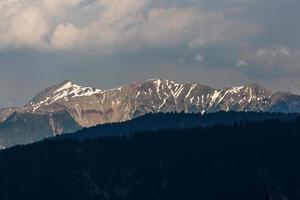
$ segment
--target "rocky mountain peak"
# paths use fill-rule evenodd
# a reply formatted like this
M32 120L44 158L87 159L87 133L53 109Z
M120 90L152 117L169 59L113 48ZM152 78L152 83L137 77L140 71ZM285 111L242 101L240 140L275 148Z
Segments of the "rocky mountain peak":
M86 97L94 95L102 92L102 90L78 85L69 80L67 80L52 86L44 90L43 90L34 97L29 103L26 107L32 108L32 112L34 112L42 106L48 106L59 101L68 101L72 98L81 97Z
M292 110L299 110L298 105L299 98L288 94L276 95L266 89L257 83L240 86L228 86L221 89L217 89L194 82L178 82L160 78L156 78L143 81L139 81L113 89L103 90L79 85L69 80L64 81L46 89L37 94L25 107L24 112L36 113L43 114L64 111L68 112L75 120L79 124L84 127L89 127L99 124L124 121L149 113L166 112L184 112L188 113L195 112L199 112L203 113L207 112L228 111L268 111L280 103L280 107L276 106L276 111L281 111L282 108L289 108L288 113ZM2 118L4 119L11 113L2 111Z

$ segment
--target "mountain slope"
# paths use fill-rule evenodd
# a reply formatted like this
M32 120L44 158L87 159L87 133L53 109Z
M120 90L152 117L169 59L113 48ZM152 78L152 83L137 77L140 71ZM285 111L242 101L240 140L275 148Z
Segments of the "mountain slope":
M5 108L0 110L0 127L5 124L8 118L15 113L29 117L43 116L48 119L52 115L56 113L64 113L76 123L73 130L78 130L78 125L81 127L91 127L100 124L119 122L130 120L148 113L157 113L161 112L166 113L178 112L193 113L208 113L222 111L287 112L285 113L300 112L300 96L289 93L279 92L273 93L258 84L253 84L237 87L226 87L222 89L217 89L197 83L182 83L171 81L164 79L153 79L132 83L118 88L107 90L81 86L76 84L71 81L66 81L52 86L40 92L29 102L23 108ZM2 130L12 130L11 136L21 134L24 130L29 132L29 129L20 129L13 127L0 129L0 137L8 134ZM46 130L40 129L41 138L45 136L44 132L48 132L49 129ZM10 126L24 127L13 122ZM35 126L33 120L29 120L31 124L28 126ZM0 142L4 146L6 136ZM57 134L52 131L47 136ZM35 140L28 138L29 142ZM47 127L52 127L48 122Z
M299 187L300 183L300 153L300 119L290 122L282 122L275 120L231 126L217 126L204 129L200 128L138 133L130 137L109 137L80 142L66 139L62 140L51 140L21 147L16 147L0 152L0 192L1 200L50 199L94 200L99 199L110 200L150 200L154 199L175 200L183 199L188 200L202 199L217 200L239 200L243 199L260 200L296 200L300 199Z
M89 127L99 124L124 121L129 120L147 113L170 112L177 112L196 113L194 112L207 113L221 111L257 111L296 112L300 112L300 96L287 93L273 93L258 85L254 84L238 87L226 87L222 89L216 89L196 83L178 83L164 79L153 79L150 80L138 82L123 86L119 88L108 90L103 90L80 86L69 81L67 81L39 93L26 107L27 111L35 113L44 113L63 110L67 111L82 127Z
M58 112L47 115L13 112L4 122L0 124L0 149L10 147L15 145L32 143L50 137L64 133L71 133L81 128L67 112Z
M146 131L171 130L195 128L200 126L203 127L212 127L218 125L222 125L231 126L235 124L242 124L252 122L262 122L268 120L293 121L300 117L300 114L267 113L249 112L215 112L217 113L203 114L171 113L165 113L147 114L143 116L124 122L109 124L99 125L94 127L88 128L84 128L74 133L70 134L64 134L59 137L54 138L57 139L68 138L82 141L86 139L96 139L100 137L109 136L129 136L134 134L134 133Z

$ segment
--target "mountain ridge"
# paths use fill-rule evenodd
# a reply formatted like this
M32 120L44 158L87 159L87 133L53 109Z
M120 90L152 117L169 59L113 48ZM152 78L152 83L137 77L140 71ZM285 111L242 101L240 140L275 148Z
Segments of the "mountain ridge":
M190 112L192 106L201 107L203 109L196 109L195 112L212 112L222 110L228 111L232 110L239 111L268 111L268 105L263 105L273 103L271 98L275 95L286 97L290 95L299 96L293 94L281 92L282 93L274 93L255 83L242 86L227 86L221 89L214 88L195 82L177 82L165 79L160 78L156 79L149 79L145 81L139 81L116 88L104 90L88 87L80 86L70 81L62 83L66 84L56 89L63 92L59 102L63 104L70 100L70 98L83 97L89 97L93 96L98 97L98 103L100 99L102 104L104 104L107 96L110 96L111 104L116 104L118 103L114 96L121 94L123 97L127 95L134 99L138 99L142 95L142 99L154 95L154 99L158 100L159 105L154 104L149 106L149 102L144 103L146 106L155 107L153 112L163 111L172 111L172 109L163 109L164 106L167 100L173 101L176 106L175 111L181 111ZM47 98L44 98L44 101L37 102L33 100L28 107L30 111L34 112L39 108L37 104L42 104L45 106L57 102L57 96L54 96L54 102L47 103ZM253 103L260 103L259 108L248 108L244 101L248 101L248 104ZM236 99L239 99L239 106L244 103L244 107L234 108L233 104ZM231 98L237 94L235 99L234 99L230 102L222 101L227 97ZM70 91L64 89L68 84L73 89ZM185 103L189 101L191 105L184 106L180 105ZM119 93L117 94L111 95L111 93ZM60 100L64 98L64 103ZM232 104L226 106L222 104ZM127 120L132 118L134 116L127 118ZM244 98L236 98L238 96ZM126 116L125 118L122 120L126 120Z
M203 113L207 112L226 111L253 111L300 112L300 96L287 92L272 92L257 83L253 83L241 86L226 86L221 89L215 88L195 82L177 82L161 78L156 78L143 81L138 81L115 88L105 90L79 85L70 80L66 80L62 82L49 87L41 91L30 101L24 107L11 109L18 112L29 112L42 114L65 110L83 127L89 127L99 124L129 120L135 117L151 112L199 112ZM7 108L0 109L0 122L4 120L11 112L7 112ZM282 109L278 106L278 102L283 101L289 101L293 98L292 106L284 105ZM80 115L95 115L103 119L95 120L92 116L85 119ZM125 108L127 106L122 104L123 110L119 109L118 105L123 102L128 105L135 104ZM114 116L107 116L117 109L123 113L113 113Z
M65 127L60 123L62 135L70 127L76 127L79 129L83 127L90 127L101 124L127 121L149 113L170 113L174 112L195 113L212 113L220 111L255 112L269 112L300 113L300 96L285 92L272 92L255 83L242 86L227 86L221 89L217 89L212 87L195 82L177 82L159 78L142 81L138 81L115 88L107 90L78 85L72 81L67 80L49 87L41 91L30 101L23 107L17 108L6 108L0 109L0 142L4 138L8 138L7 132L1 132L1 128L8 119L10 120L9 116L16 112L24 115L27 121L31 121L30 127L34 127L41 122L32 122L31 118L37 116L45 116L43 123L47 123L47 127L51 127L51 115L62 114L68 119L70 124ZM42 135L54 136L56 133L47 128L48 133ZM15 132L30 131L24 128L14 129ZM17 121L9 123L13 126L19 127Z

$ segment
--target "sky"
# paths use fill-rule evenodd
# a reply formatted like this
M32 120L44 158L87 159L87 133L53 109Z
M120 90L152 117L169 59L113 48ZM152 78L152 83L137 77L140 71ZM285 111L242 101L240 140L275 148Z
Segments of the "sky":
M102 89L112 88L135 81L153 78L164 78L177 81L193 81L219 88L229 85L241 85L255 82L263 85L268 89L276 91L280 90L289 91L300 94L300 0L295 0L0 0L0 107L15 106L22 106L41 90L53 84L66 80L71 80L78 84L91 86Z

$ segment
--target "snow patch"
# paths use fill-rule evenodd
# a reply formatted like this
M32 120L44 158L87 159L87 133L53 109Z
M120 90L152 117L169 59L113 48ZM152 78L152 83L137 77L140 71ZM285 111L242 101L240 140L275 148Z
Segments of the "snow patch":
M187 94L185 98L185 100L189 97L192 91L196 88L197 84L193 84Z
M222 92L217 90L215 91L214 91L213 95L212 95L210 104L212 105L215 101L216 103L216 101L219 97L221 93Z
M242 86L239 86L241 87L233 87L228 90L228 93L233 94L237 94L238 93L246 87Z

